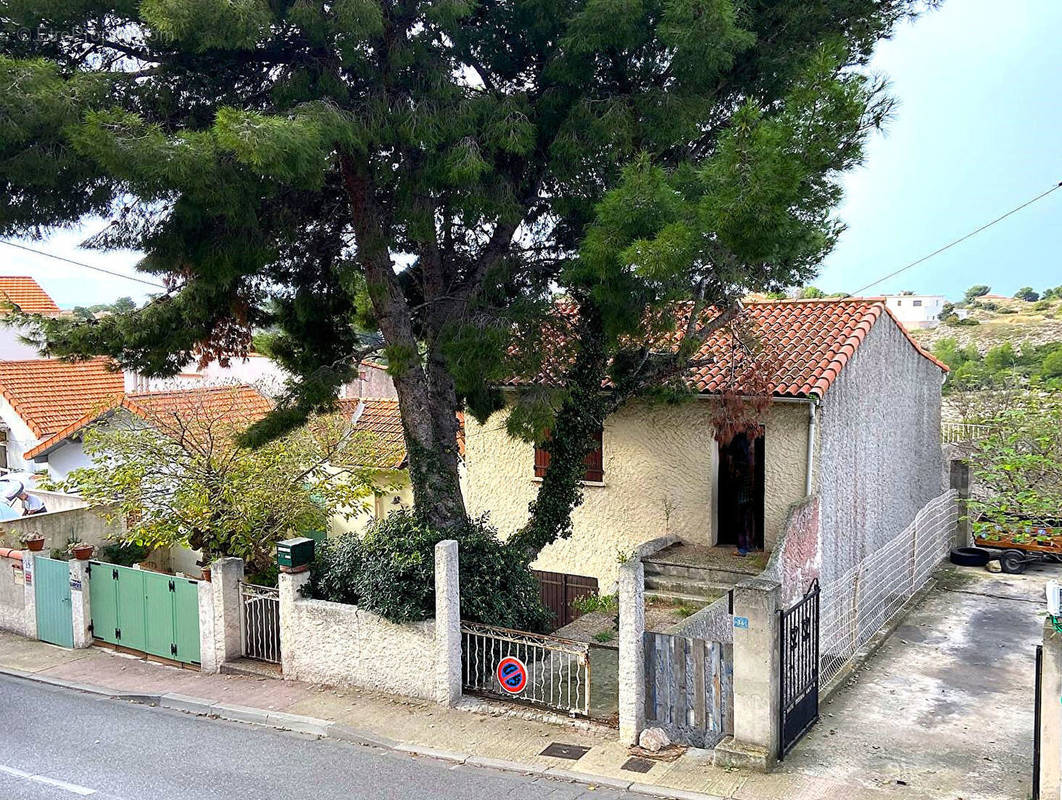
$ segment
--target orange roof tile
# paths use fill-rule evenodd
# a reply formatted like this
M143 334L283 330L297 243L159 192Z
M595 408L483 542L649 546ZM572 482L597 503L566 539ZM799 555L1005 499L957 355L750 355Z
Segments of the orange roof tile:
M0 300L5 300L4 305L9 304L16 306L25 313L50 315L60 313L60 309L51 298L40 286L34 278L27 276L0 276Z
M346 398L340 400L341 412L352 417L354 421L354 430L373 434L367 463L360 465L380 469L403 469L406 465L407 453L398 401L394 399L374 398Z
M17 361L0 361L0 392L38 438L53 434L80 418L103 401L121 392L124 384L123 373L113 371L107 359L96 359L80 362L66 362L54 359L37 359Z
M164 420L170 415L184 426L199 420L204 424L220 421L243 428L263 418L272 408L272 402L253 387L240 384L190 388L168 391L112 394L98 402L92 409L60 430L53 436L25 453L24 457L30 459L44 455L91 424L121 408L142 418Z
M700 394L717 394L726 391L756 393L741 385L742 376L757 361L771 374L762 376L772 395L780 397L822 397L855 352L873 325L884 315L895 323L916 351L944 371L948 368L917 343L887 308L881 297L747 303L733 326L724 326L711 333L691 361L698 362L685 376L686 384ZM659 347L675 347L681 340L691 306L682 303L676 310L675 331L662 338ZM547 383L559 370L549 363L530 383ZM565 304L558 306L562 317L574 314L574 305ZM756 342L756 350L743 347L739 340L751 336ZM706 309L701 323L707 323L719 313L716 309ZM520 385L528 381L514 377L507 384Z

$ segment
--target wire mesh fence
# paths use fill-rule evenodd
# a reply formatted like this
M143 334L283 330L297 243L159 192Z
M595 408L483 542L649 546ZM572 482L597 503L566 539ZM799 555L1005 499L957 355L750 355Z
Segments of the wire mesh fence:
M957 491L951 490L928 502L918 513L911 524L886 544L864 557L860 563L823 587L821 597L820 650L820 681L827 686L853 659L859 650L901 610L908 600L926 584L935 569L948 552L958 517Z

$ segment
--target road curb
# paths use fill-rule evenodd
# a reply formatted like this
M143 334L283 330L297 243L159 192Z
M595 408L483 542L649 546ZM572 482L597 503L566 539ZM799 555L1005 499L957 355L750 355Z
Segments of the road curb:
M722 797L564 769L559 767L547 767L403 743L323 719L218 702L208 699L174 693L157 695L114 690L90 684L65 680L30 672L0 667L0 675L93 695L197 715L309 734L417 757L430 758L454 764L543 777L673 800L726 800Z

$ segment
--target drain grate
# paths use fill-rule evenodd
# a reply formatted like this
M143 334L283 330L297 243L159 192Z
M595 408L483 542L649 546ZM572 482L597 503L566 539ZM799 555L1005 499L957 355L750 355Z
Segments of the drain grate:
M553 742L542 751L539 755L566 759L577 760L587 753L590 749L589 747Z
M621 767L621 769L640 773L648 773L654 765L653 761L648 759L636 757L630 757Z

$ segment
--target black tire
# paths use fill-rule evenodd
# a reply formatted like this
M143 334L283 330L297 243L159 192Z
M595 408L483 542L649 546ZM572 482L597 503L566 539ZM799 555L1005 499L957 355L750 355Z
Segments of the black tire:
M989 551L983 548L977 547L957 547L950 550L950 561L956 565L965 566L982 567L986 565L992 556Z
M1029 559L1022 551L1012 549L1004 551L1000 557L1001 572L1008 574L1022 574L1026 569Z

